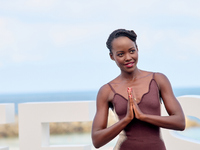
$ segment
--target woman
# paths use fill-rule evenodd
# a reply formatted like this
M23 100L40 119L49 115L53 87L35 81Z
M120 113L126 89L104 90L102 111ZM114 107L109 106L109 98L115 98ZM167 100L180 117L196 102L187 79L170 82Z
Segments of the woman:
M165 146L160 136L160 127L169 129L180 130L184 130L185 126L185 118L181 107L174 95L169 81L166 76L160 73L155 73L141 70L137 68L138 56L138 48L136 42L137 35L131 30L119 29L112 32L109 37L106 44L110 52L110 58L116 62L121 71L121 74L107 84L103 85L100 89L97 96L97 109L92 128L92 138L94 146L98 148L106 144L118 135L120 136L114 149L118 150L166 150ZM119 120L111 126L107 128L108 111L110 106L116 114ZM160 116L160 111L161 97L169 116Z

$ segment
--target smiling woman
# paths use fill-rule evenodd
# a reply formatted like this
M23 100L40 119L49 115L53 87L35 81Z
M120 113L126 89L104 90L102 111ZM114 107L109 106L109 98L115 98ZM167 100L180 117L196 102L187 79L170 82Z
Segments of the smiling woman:
M98 148L109 142L118 135L120 136L114 150L145 150L147 149L152 150L158 149L161 150L166 150L165 145L160 135L160 127L169 129L180 130L184 130L185 126L185 118L181 107L174 95L172 89L170 82L164 74L146 71L142 70L137 67L138 59L138 48L136 42L137 36L133 30L118 29L111 33L107 41L107 46L110 51L110 58L115 61L121 72L119 76L118 76L107 84L103 85L98 92L97 101L97 109L92 128L92 138L94 146ZM118 122L107 128L108 112L110 106L118 118ZM162 99L169 116L161 116L160 104Z
M120 69L123 70L125 69L126 70L130 72L132 72L135 68L137 63L138 57L138 51L136 46L134 42L133 42L127 37L119 37L115 39L114 39L112 43L113 43L113 50L115 50L115 55L112 53L110 53L110 55L111 59L115 61ZM129 61L124 61L124 59L128 60ZM124 47L126 50L128 51L124 51Z

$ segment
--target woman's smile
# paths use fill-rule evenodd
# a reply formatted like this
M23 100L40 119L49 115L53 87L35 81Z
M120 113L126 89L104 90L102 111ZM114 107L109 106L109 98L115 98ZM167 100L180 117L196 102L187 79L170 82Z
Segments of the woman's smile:
M123 64L128 68L132 68L134 64L134 62L130 62Z

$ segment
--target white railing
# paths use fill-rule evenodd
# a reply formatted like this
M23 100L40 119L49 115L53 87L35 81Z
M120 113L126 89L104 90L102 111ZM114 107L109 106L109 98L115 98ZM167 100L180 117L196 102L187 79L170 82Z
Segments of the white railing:
M92 146L88 145L58 145L60 146L49 145L49 123L52 122L65 122L88 121L92 121L94 117L95 111L95 101L75 101L73 102L51 102L31 103L27 103L19 104L19 134L20 150L90 150Z
M19 142L20 150L91 150L91 145L59 145L55 146L49 144L49 122L64 122L87 121L92 121L94 117L96 109L95 101L74 101L72 102L48 102L26 103L22 103L18 105L19 109ZM186 150L190 149L195 150L200 150L200 144L195 143L180 139L175 137L171 135L171 131L169 130L161 129L163 137L166 147L170 150L177 149ZM177 98L179 101L184 111L185 115L194 116L200 118L200 113L199 109L200 103L200 96L183 96ZM10 123L14 121L14 104L0 104L0 124L5 123ZM164 107L162 104L162 115L167 115ZM0 150L8 150L8 147L0 147Z

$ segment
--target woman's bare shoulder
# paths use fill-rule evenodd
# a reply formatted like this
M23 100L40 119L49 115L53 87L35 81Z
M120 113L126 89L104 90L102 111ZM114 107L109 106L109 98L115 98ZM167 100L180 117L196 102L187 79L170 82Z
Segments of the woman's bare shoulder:
M109 93L110 88L109 83L107 83L102 86L100 88L98 93Z
M119 82L119 78L117 76L116 78L105 84L99 89L98 95L97 99L99 96L102 100L103 97L103 99L108 101L112 101L113 95L114 97L114 91L113 93L112 87Z
M105 84L99 89L97 97L97 100L104 100L108 102L110 98L110 93L111 95L112 90L108 83L106 84Z
M155 72L154 75L155 79L159 81L162 81L163 79L167 79L167 76L164 74L159 72Z
M160 89L162 86L164 86L164 87L168 85L171 86L170 82L165 74L157 72L155 73L154 74L154 78L156 81Z

